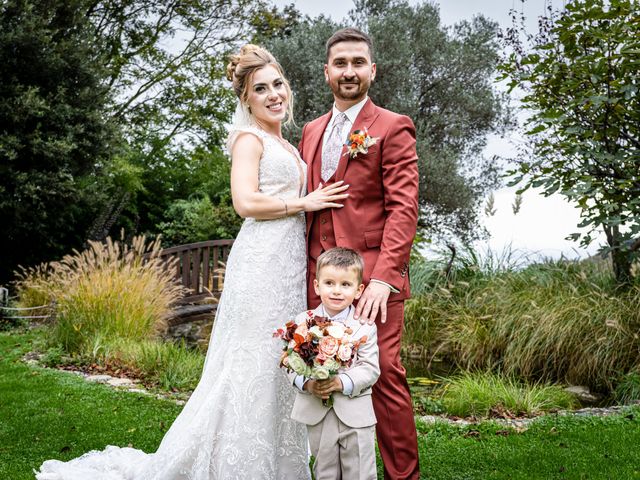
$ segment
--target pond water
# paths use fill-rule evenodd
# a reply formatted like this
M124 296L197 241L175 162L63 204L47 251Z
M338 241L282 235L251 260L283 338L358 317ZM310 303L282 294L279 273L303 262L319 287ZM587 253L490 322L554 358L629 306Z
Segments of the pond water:
M433 359L425 357L420 358L407 356L402 356L402 362L407 372L407 378L426 378L436 380L442 377L446 377L456 370L454 366L437 358Z

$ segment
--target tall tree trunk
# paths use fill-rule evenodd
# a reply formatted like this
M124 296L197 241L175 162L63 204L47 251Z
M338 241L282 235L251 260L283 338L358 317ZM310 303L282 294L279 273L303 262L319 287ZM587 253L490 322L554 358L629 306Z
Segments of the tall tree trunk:
M603 228L606 235L608 244L611 249L611 256L613 269L616 280L618 284L625 285L631 283L632 276L631 273L631 253L627 247L621 243L621 236L618 226L609 226L603 225Z

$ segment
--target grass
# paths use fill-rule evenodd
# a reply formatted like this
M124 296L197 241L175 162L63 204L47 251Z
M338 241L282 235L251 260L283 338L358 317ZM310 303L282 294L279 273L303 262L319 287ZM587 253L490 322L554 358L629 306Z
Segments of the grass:
M599 391L611 391L615 386L615 379L630 371L636 371L640 365L640 286L639 282L623 290L615 287L609 271L597 262L548 261L514 269L513 262L508 257L484 264L473 255L459 257L448 280L441 274L443 261L417 263L418 295L406 304L405 342L423 345L430 353L442 355L465 370L492 370L534 381L541 379L552 382L585 385Z
M582 417L549 415L533 423L528 430L518 433L514 430L489 422L463 427L441 423L428 425L418 421L421 477L436 480L494 480L605 479L618 480L640 478L640 451L634 447L640 443L640 407L629 408L626 414L613 417Z
M89 372L97 372L115 375L123 374L130 378L141 381L147 388L169 391L192 391L201 377L205 356L200 350L188 347L184 342L167 342L155 339L145 340L113 339L109 341L96 341L90 354L82 356L70 356L59 345L51 347L45 335L33 341L33 350L41 354L39 362L48 367L72 367Z
M182 408L171 402L138 394L117 391L102 385L90 384L72 374L27 366L19 360L30 349L34 340L43 335L42 331L18 332L0 333L0 419L0 478L15 480L33 479L32 469L38 467L43 460L53 458L67 460L93 449L101 449L108 445L130 445L150 452L155 450L167 429ZM640 408L636 407L619 416L605 418L548 416L533 424L526 432L518 433L490 422L468 427L459 427L441 423L430 425L418 422L422 478L437 479L549 479L558 478L623 479L640 478L640 450L629 446L640 444Z
M566 392L559 386L544 384L535 384L531 385L506 377L491 373L475 373L465 372L449 380L444 389L442 402L445 410L448 414L462 417L486 417L496 415L534 416L545 412L572 409L576 404L574 396Z
M148 383L156 385L165 390L194 390L201 376L205 358L201 351L188 348L184 343L174 343L151 340L139 341L126 340L107 347L100 357L101 363L109 363L119 365L139 371L141 377Z
M148 451L155 451L163 435L179 412L181 407L172 402L138 394L116 391L101 385L91 384L72 374L45 369L30 367L21 362L20 357L30 350L34 339L43 335L42 331L19 334L10 334L0 333L0 419L0 478L14 480L33 479L32 469L38 467L43 460L51 458L71 459L93 449L101 449L110 444L123 446L130 445Z
M640 401L640 371L629 372L620 379L614 392L614 396L617 401L622 404L627 404L636 401Z

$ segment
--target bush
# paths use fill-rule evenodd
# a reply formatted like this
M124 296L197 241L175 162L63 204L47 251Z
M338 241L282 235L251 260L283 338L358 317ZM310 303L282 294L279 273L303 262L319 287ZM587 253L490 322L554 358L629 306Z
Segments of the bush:
M422 294L406 303L405 341L422 343L431 352L441 352L463 369L497 370L527 379L586 385L594 389L607 390L613 388L612 379L621 371L630 371L640 364L640 339L636 333L640 328L640 284L624 290L617 289L608 268L603 268L601 262L546 262L515 270L508 268L493 269L459 259L449 282L441 278Z
M617 402L621 404L629 404L635 401L640 401L640 371L632 371L621 377L614 391L614 396Z
M160 223L157 227L163 236L165 245L176 245L192 243L214 239L222 239L233 238L237 235L242 221L235 212L228 198L223 197L218 205L214 205L207 194L198 198L187 200L178 200L172 203L164 215L167 221Z
M107 238L106 243L91 242L87 250L66 256L59 262L54 262L40 268L24 271L17 284L18 294L24 303L45 298L56 301L56 318L52 333L52 343L61 345L66 352L84 354L95 352L105 341L117 338L142 340L150 338L165 328L164 319L172 306L184 293L184 288L175 282L171 269L158 256L160 249L159 240L147 243L144 237L135 237L130 247Z
M464 417L473 416L534 415L560 409L571 409L576 403L574 397L560 387L547 384L535 384L531 385L519 382L510 377L505 377L490 373L471 373L467 372L450 380L444 389L443 398L444 408L449 414Z

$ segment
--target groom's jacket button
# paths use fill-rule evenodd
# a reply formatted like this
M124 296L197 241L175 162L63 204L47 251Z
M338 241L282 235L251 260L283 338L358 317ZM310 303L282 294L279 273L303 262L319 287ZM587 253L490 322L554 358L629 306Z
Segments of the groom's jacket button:
M326 241L327 240L327 236L326 235L322 235L322 237L321 237L323 241Z
M321 218L321 224L325 224L327 221L327 219L325 218Z

